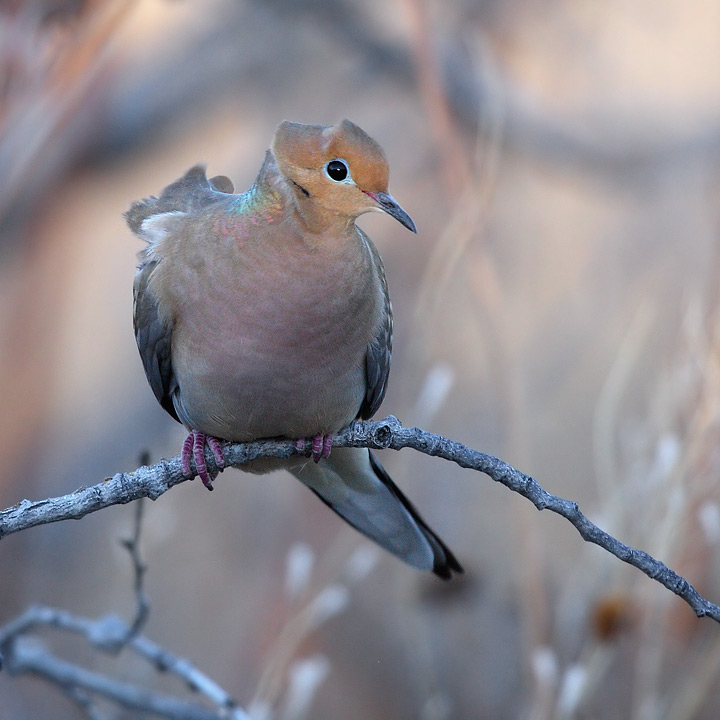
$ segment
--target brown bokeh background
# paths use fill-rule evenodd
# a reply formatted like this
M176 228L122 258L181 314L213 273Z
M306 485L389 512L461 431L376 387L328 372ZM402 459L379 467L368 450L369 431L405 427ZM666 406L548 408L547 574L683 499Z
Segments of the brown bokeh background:
M177 454L184 433L157 405L145 381L132 334L131 289L138 243L120 217L131 200L155 193L197 161L249 187L279 120L331 123L348 116L382 144L392 164L391 191L419 225L416 238L382 215L361 218L385 259L396 319L395 356L388 395L381 411L505 458L554 493L576 500L601 527L670 564L712 600L720 601L720 344L720 176L720 5L712 0L621 2L421 0L323 0L5 2L0 10L0 505L60 495L136 465L143 449L156 458ZM381 554L366 577L349 580L350 559L367 544L289 476L224 473L211 496L197 482L183 484L145 508L143 543L151 614L144 632L173 652L190 658L245 706L265 700L278 718L301 717L287 696L292 662L321 653L329 663L308 717L356 719L545 718L715 719L720 713L720 629L635 570L582 541L571 527L486 479L440 461L408 452L383 454L382 461L466 566L466 577L446 585ZM92 616L134 613L131 566L120 540L132 531L132 507L115 507L73 523L42 527L5 538L0 545L0 625L36 602ZM0 675L2 719L82 717L79 708L40 680ZM149 688L185 692L130 657L107 658L50 632L47 644L71 659ZM299 598L291 599L285 586L286 559L297 542L311 547L316 566ZM338 583L350 589L346 608L315 628L302 617L319 593ZM297 647L286 637L301 626Z

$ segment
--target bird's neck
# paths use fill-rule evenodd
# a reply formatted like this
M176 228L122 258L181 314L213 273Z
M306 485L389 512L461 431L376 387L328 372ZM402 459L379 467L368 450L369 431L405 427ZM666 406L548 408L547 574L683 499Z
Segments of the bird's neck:
M259 198L271 196L276 198L281 197L287 212L302 229L303 236L310 242L322 242L322 238L349 236L357 234L354 223L355 218L340 214L324 206L303 187L286 178L279 169L275 157L269 150L252 188L253 194Z
M355 236L357 232L354 219L333 212L320 205L311 198L299 197L295 195L292 209L298 223L302 226L305 237L311 242L315 240L320 243L323 238L337 238L351 236Z

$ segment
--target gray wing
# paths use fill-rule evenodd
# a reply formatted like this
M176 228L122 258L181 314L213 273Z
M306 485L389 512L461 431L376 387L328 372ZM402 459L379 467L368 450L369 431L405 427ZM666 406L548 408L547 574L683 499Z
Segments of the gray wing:
M368 419L374 415L379 408L385 395L390 368L392 349L392 335L393 325L392 310L383 263L379 253L370 239L360 231L370 249L372 257L378 276L384 301L383 315L377 329L375 339L368 345L365 363L366 375L366 393L358 414L360 419Z
M172 367L171 355L172 343L172 324L162 320L156 298L148 287L148 280L157 263L156 261L149 261L140 266L134 284L134 321L135 337L147 379L159 403L174 419L179 420L173 405L172 398L178 387Z
M160 312L157 300L149 287L149 279L159 261L152 258L151 247L146 247L140 254L140 262L134 283L134 324L136 341L148 381L159 403L175 419L179 421L172 399L178 388L177 381L172 368L172 320L164 318ZM227 177L219 176L208 180L203 166L199 165L190 169L182 178L166 187L159 198L151 197L134 202L125 214L125 219L133 232L144 239L142 225L147 218L168 213L190 213L195 212L221 199L225 194L233 191L232 183Z

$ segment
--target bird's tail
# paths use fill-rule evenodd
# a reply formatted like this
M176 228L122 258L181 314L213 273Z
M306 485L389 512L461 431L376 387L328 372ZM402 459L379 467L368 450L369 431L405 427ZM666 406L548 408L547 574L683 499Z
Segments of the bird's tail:
M362 448L334 448L329 457L317 464L309 460L292 468L291 472L302 482L317 494L323 501L352 526L382 547L410 565L423 570L431 570L442 579L450 579L453 573L462 573L463 569L447 546L428 526L370 451Z

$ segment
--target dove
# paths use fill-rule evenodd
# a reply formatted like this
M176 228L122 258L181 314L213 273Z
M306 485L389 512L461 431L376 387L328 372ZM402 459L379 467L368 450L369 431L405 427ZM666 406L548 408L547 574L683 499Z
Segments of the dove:
M257 460L241 468L257 474L284 467L353 527L407 564L445 579L464 571L451 551L431 529L367 448L332 448L332 435L358 418L367 420L377 411L386 393L392 346L392 313L382 259L368 236L354 223L362 213L382 211L413 232L417 231L411 218L388 192L389 166L383 149L357 125L345 119L333 126L281 122L251 189L237 195L227 176L207 177L204 166L196 165L159 195L134 202L124 215L130 229L144 241L134 285L134 325L138 348L149 384L162 407L189 430L181 452L183 474L193 477L193 467L207 488L213 488L204 453L209 447L218 469L225 467L221 442L244 442L273 437L295 438L299 452L312 438L312 458L299 454L287 459Z

